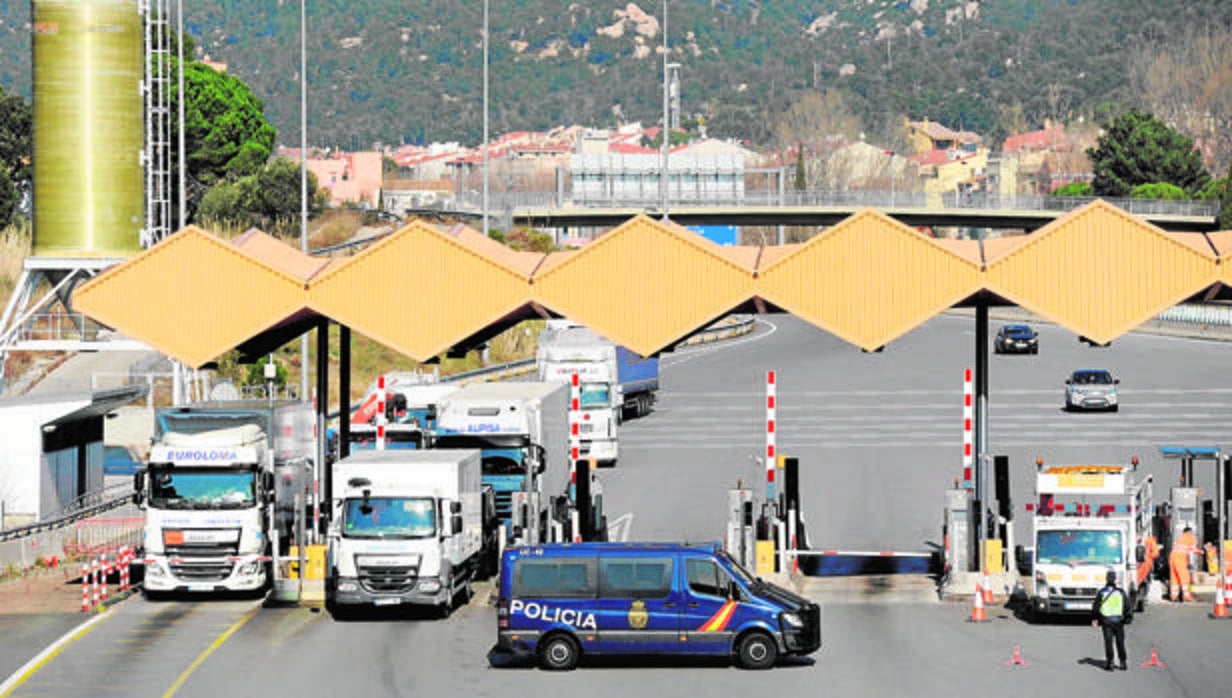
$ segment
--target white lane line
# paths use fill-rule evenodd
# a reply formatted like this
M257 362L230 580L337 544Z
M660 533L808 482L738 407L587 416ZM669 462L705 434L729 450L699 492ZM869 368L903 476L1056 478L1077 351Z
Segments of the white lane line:
M778 326L769 320L758 318L754 323L767 325L770 329L762 334L753 333L753 336L739 339L721 340L709 344L697 345L698 348L683 352L676 353L660 360L661 366L667 368L673 367L694 359L721 349L727 349L749 343L764 340L778 331Z
M0 698L5 698L31 678L42 668L72 643L78 640L94 629L97 625L110 616L112 612L103 611L66 633L49 645L45 649L8 677L0 686Z

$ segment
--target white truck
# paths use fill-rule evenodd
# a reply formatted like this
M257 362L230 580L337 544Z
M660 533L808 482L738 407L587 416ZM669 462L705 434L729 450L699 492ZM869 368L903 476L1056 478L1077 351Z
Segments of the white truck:
M549 321L549 325L539 334L536 360L539 380L571 382L574 375L578 376L581 417L580 434L582 456L595 459L600 466L614 466L619 457L617 428L626 414L642 416L649 412L658 386L658 360L641 358L584 327L570 324L566 321Z
M143 538L144 590L148 597L170 592L262 592L272 580L271 557L276 545L284 551L293 530L295 494L305 497L311 490L313 451L311 404L298 402L225 403L159 410L155 417L155 436L145 468L134 475L135 501L146 511Z
M473 383L442 399L438 407L436 430L431 440L434 448L476 448L482 450L482 481L493 488L498 516L505 527L507 540L533 543L543 541L550 524L548 513L552 499L570 495L569 408L569 386L563 382L511 382Z
M1045 465L1041 459L1037 460L1036 490L1038 501L1029 506L1034 509L1031 608L1037 614L1089 614L1097 592L1104 584L1107 570L1115 571L1132 604L1139 610L1144 609L1149 589L1149 579L1140 579L1138 568L1145 558L1144 540L1154 533L1153 477L1149 475L1138 483L1133 479L1138 463L1135 457L1130 465Z
M359 451L335 463L332 468L335 495L328 539L329 600L338 611L346 607L415 605L435 607L443 617L450 614L455 598L469 595L471 581L483 570L494 569L495 539L490 533L495 513L485 509L482 482L479 450Z

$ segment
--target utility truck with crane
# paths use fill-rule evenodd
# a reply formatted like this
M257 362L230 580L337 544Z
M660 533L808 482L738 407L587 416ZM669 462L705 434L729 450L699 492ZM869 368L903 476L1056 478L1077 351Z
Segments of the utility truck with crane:
M286 551L297 516L307 516L303 507L296 511L295 502L306 503L312 490L314 452L313 417L310 403L243 401L161 409L155 414L155 434L146 466L134 475L135 501L146 512L143 539L144 588L148 596L168 592L199 593L261 591L272 581L272 554Z
M617 462L619 454L617 428L626 415L641 417L649 412L659 386L658 358L644 359L602 337L589 329L563 321L549 321L549 325L539 335L536 356L539 380L571 382L573 375L578 375L581 413L580 434L582 455L596 460L599 465L610 466Z
M1108 571L1115 571L1131 603L1139 610L1144 610L1151 579L1140 579L1137 568L1145 559L1144 540L1154 534L1155 511L1152 496L1153 477L1148 475L1140 481L1133 479L1139 462L1135 456L1129 465L1046 465L1041 458L1037 460L1036 488L1037 500L1027 506L1034 511L1030 568L1032 583L1030 597L1032 611L1038 614L1085 614L1089 612Z

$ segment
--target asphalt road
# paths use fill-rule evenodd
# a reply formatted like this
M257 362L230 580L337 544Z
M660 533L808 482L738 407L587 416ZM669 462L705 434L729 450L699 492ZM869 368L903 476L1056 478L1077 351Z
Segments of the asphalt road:
M874 696L1073 692L1119 696L1223 695L1232 676L1225 657L1232 624L1209 621L1205 606L1155 606L1129 626L1131 672L1106 674L1095 665L1103 650L1097 631L1082 623L1031 625L995 607L987 624L968 624L969 607L954 603L828 603L822 598L825 647L813 657L765 672L744 672L721 663L652 660L591 662L569 675L488 666L485 654L495 640L495 611L477 601L443 622L412 617L337 622L324 611L258 608L251 602L126 602L40 668L13 695L136 695L229 696L310 695L514 695L580 693L593 696L733 694L759 692ZM725 526L726 490L740 479L758 489L764 484L762 466L751 458L763 449L764 371L779 371L780 450L801 459L802 502L816 544L829 547L922 550L940 537L942 492L960 472L962 369L972 363L973 328L970 318L938 317L878 354L865 354L793 318L780 315L745 339L699 347L663 358L663 397L652 416L624 423L621 465L601 472L609 519L631 514L631 539L719 539ZM1056 463L1121 461L1136 453L1161 480L1160 498L1177 470L1156 455L1159 443L1219 444L1232 409L1226 345L1130 334L1107 349L1090 349L1065 332L1044 326L1039 356L992 357L990 430L993 451L1011 456L1016 502L1026 501L1036 454ZM1119 414L1071 414L1061 411L1063 378L1076 367L1108 367L1122 379L1123 406ZM1142 667L1155 648L1167 668ZM1016 646L1029 665L1007 667Z

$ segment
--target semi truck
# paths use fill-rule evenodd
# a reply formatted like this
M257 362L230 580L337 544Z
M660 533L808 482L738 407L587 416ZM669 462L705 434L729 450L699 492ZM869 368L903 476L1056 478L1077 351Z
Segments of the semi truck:
M145 512L143 540L144 590L149 597L166 592L261 592L272 580L271 554L287 550L294 528L296 495L308 502L312 487L315 446L311 404L300 402L243 401L161 409L156 412L154 438L145 468L134 474L135 500Z
M573 375L578 376L581 417L580 430L582 456L596 459L599 465L612 466L619 460L617 428L626 416L641 417L649 412L659 385L658 358L644 359L581 326L553 323L540 333L536 356L539 380L571 382Z
M470 384L442 399L438 407L436 427L431 439L434 449L476 448L481 450L482 481L493 488L498 518L505 527L507 541L537 542L543 539L550 525L548 513L554 498L568 497L570 488L569 415L569 386L564 383L527 381Z
M471 581L481 574L490 574L495 568L497 552L494 503L481 484L481 458L479 450L362 451L333 463L334 498L327 547L329 600L336 610L358 607L415 605L435 608L442 617L449 615L457 598L469 598Z
M1153 477L1148 475L1140 481L1133 479L1139 462L1134 458L1129 465L1047 465L1037 458L1036 492L1038 499L1028 507L1034 510L1033 529L1031 608L1037 614L1085 614L1089 612L1108 571L1116 571L1131 604L1144 611L1151 578L1142 579L1138 573L1139 564L1145 560L1144 542L1147 536L1154 535L1155 512L1152 497Z

